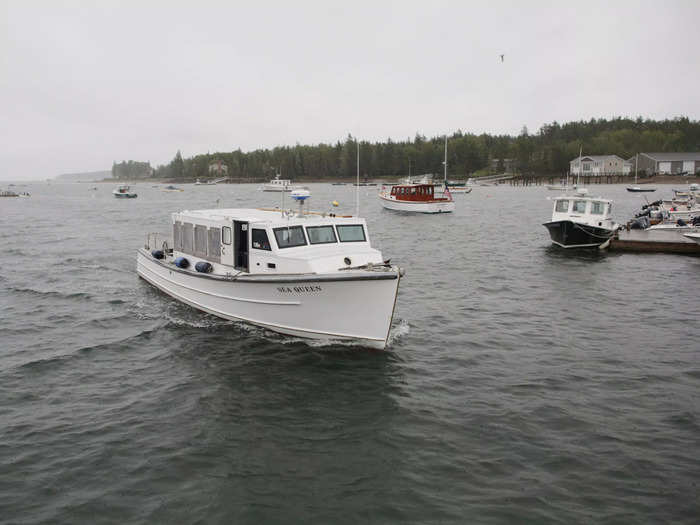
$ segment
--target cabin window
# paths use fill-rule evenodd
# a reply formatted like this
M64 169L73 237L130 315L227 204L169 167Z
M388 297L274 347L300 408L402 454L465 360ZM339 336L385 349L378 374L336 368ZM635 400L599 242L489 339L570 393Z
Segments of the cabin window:
M207 227L203 225L194 225L194 255L203 258L207 256L207 246L208 242L207 231Z
M575 213L585 213L586 209L586 201L580 200L576 200L573 204L573 210L571 210Z
M333 226L329 225L328 226L324 226L306 227L307 234L310 244L316 244L333 243L337 242Z
M183 223L181 232L182 238L182 251L189 254L193 254L193 224L189 223Z
M222 241L221 242L226 245L231 245L232 241L232 231L230 227L224 226L222 229L222 238L221 236Z
M416 189L417 188L413 187L411 189L411 194L415 194L416 193Z
M337 225L338 236L341 242L363 242L366 240L364 230L362 225Z
M271 251L271 246L268 238L267 233L264 229L260 229L252 228L252 248Z
M556 203L555 208L556 212L564 213L568 212L569 205L569 201L567 200L557 200Z
M220 262L220 250L221 228L209 228L208 233L208 258L216 262Z
M291 227L274 228L275 237L279 248L285 248L306 245L306 238L305 238L302 226L295 226Z
M598 201L593 201L591 207L591 214L603 214L604 212L605 207L605 203Z

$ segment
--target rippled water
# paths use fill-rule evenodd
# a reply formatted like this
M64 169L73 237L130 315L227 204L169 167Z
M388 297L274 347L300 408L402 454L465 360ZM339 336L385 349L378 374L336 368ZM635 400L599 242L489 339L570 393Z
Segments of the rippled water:
M184 193L169 193L138 183L136 200L114 200L111 185L34 184L31 199L0 199L0 523L133 523L355 523L359 522L476 523L696 523L700 512L698 481L700 474L700 371L698 323L700 258L674 255L578 254L552 249L543 223L552 215L544 188L478 187L469 195L459 195L456 214L417 217L382 210L372 188L362 190L362 215L368 219L373 244L408 271L402 283L389 348L382 353L345 345L311 343L205 315L180 304L136 278L135 252L147 231L168 231L170 212L186 208L264 206L278 204L280 196L256 191L254 185L187 186ZM312 184L312 208L323 209L336 198L346 212L353 209L354 188ZM619 186L599 186L592 191L615 199L616 219L625 220L643 199ZM671 194L668 186L653 195Z

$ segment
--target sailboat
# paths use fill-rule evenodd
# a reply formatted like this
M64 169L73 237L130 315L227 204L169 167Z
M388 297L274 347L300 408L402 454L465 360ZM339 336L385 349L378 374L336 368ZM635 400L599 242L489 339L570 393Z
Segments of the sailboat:
M445 155L443 165L444 163L444 188L447 189L449 183L449 194L467 194L472 191L472 187L463 182L451 182L447 180L447 137L445 137Z
M656 191L656 188L641 188L641 187L637 185L637 165L638 153L635 157L635 185L630 187L629 186L626 188L628 192L652 192Z

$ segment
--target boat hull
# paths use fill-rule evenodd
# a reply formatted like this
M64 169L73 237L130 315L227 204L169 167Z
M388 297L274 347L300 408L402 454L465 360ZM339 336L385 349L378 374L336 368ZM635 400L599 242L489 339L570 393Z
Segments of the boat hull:
M628 187L625 189L629 192L655 192L657 188L648 188L632 187Z
M387 198L380 195L379 197L384 208L397 211L420 213L449 213L454 211L455 205L453 201L400 201Z
M596 248L608 241L612 236L614 232L608 229L575 223L572 221L565 220L550 222L543 224L548 230L553 243L563 248Z
M385 348L390 330L400 278L398 269L386 272L350 271L346 273L325 275L245 276L236 280L179 269L172 264L154 259L146 250L139 250L137 257L137 272L139 276L172 297L197 309L226 319L243 321L284 334L307 338L330 340L348 340L361 345L381 349Z
M683 235L685 236L685 237L697 243L698 244L700 244L700 233L687 233Z
M136 198L137 196L137 194L133 193L123 193L113 192L113 194L115 197L116 198Z

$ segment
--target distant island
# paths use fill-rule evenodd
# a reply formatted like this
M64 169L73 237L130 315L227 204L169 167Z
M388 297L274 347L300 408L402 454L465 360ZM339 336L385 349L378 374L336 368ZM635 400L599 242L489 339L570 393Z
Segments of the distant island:
M112 177L112 172L107 170L105 171L97 171L77 173L73 173L63 174L58 175L53 179L67 182L88 182L99 181L103 179Z

